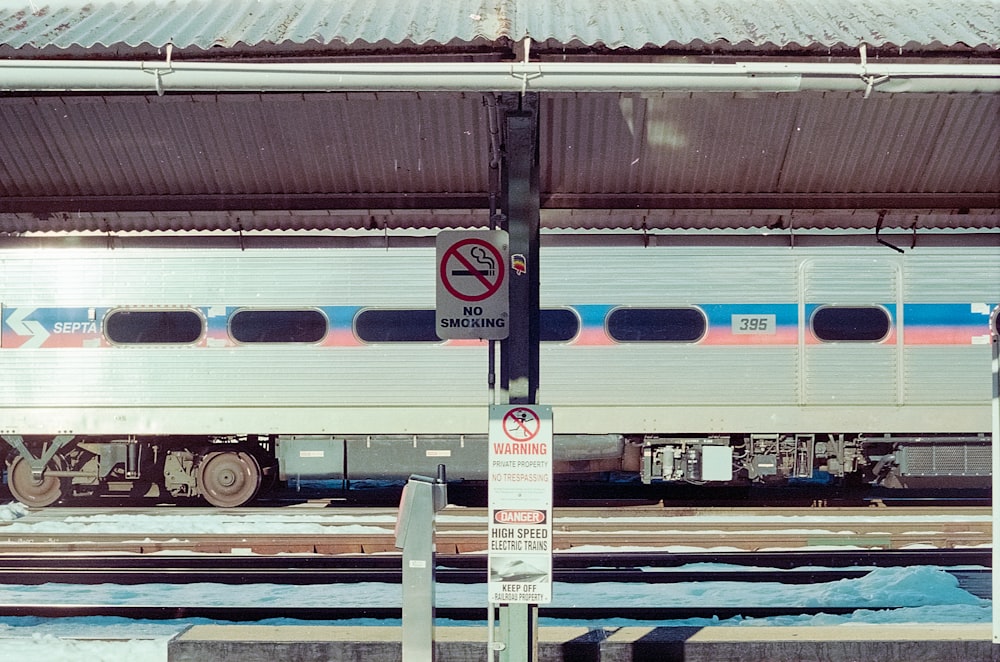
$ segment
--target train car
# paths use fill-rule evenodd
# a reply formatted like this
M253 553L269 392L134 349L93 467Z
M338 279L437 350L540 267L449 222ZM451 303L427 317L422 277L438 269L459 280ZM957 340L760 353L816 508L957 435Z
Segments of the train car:
M258 239L248 247L225 239L136 239L107 246L85 238L7 239L0 249L0 436L7 448L7 482L16 499L37 508L77 494L111 491L198 497L222 508L243 505L270 479L406 477L445 463L451 479L486 480L488 406L497 397L490 387L487 342L437 339L433 237L373 245L371 239ZM781 237L680 234L638 240L621 236L545 235L541 252L541 333L539 402L552 406L556 475L571 478L625 473L649 482L759 483L857 478L889 486L990 484L990 314L1000 300L1000 236L993 234L925 234L902 254L863 236L825 234Z

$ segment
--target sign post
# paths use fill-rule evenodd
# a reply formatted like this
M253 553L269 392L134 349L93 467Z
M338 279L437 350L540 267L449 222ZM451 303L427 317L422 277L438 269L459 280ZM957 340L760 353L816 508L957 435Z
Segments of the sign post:
M509 279L508 292L511 311L508 337L501 341L500 400L510 405L493 429L503 435L502 421L507 414L508 431L516 436L518 430L533 430L530 419L520 417L527 410L535 413L540 424L535 434L539 440L549 442L548 456L551 457L551 415L536 407L539 378L540 308L539 304L540 204L540 188L538 136L538 116L539 98L536 92L517 95L500 95L497 107L501 109L500 190L501 225L509 234L510 269L515 273ZM500 605L499 642L493 642L492 619L490 625L491 660L494 650L500 651L500 662L538 662L538 607L536 602L490 602ZM498 568L498 580L510 578ZM540 582L522 582L538 588ZM496 489L491 479L490 494ZM511 444L524 443L510 439Z
M507 281L508 243L507 232L500 230L482 231L444 231L439 233L436 240L437 258L436 325L438 337L442 339L469 339L500 340L508 338L509 300Z
M1000 510L997 502L1000 491L1000 305L996 305L991 315L992 377L992 400L991 404L992 420L991 438L992 442L992 489L991 494L992 516L992 567L997 569L1000 562ZM992 607L992 640L995 648L1000 642L1000 608L994 599ZM992 575L993 596L997 596L1000 589L1000 580L995 572Z
M489 507L488 586L490 603L516 603L531 604L550 603L552 598L552 420L551 407L535 405L493 405L490 410L489 439Z

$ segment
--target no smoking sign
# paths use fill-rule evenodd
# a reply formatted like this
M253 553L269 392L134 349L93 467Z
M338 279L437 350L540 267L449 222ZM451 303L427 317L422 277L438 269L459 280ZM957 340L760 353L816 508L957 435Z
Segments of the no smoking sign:
M484 339L499 340L507 337L509 311L507 281L508 242L506 231L448 231L439 233L437 240L437 269L436 326L438 338L446 339Z

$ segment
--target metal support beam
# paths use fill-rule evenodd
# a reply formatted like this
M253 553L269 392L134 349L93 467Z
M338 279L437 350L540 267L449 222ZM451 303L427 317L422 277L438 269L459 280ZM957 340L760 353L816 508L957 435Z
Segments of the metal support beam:
M501 180L501 207L505 217L503 224L509 235L509 253L511 257L511 275L509 279L509 294L510 310L509 337L501 343L501 388L509 393L509 404L536 404L539 368L538 344L539 340L539 267L538 260L540 229L539 163L537 150L538 95L526 94L518 108L504 113L504 138Z
M992 567L997 568L1000 563L1000 509L997 502L1000 491L1000 304L993 309L991 316L992 376L992 428L991 432L992 452ZM992 604L992 639L994 646L994 657L1000 641L1000 607L995 599ZM993 595L997 595L1000 590L1000 580L994 572L992 578Z
M529 93L522 95L505 95L501 98L503 141L501 168L501 209L504 214L503 227L509 233L509 251L511 258L511 274L509 278L509 301L510 308L509 337L501 342L501 389L507 393L509 404L536 404L539 376L539 268L540 212L538 139L538 94ZM501 652L501 662L535 662L537 658L537 628L538 606L534 604L513 603L501 607L500 623L501 639L505 645Z
M154 212L308 210L357 210L364 213L374 210L486 209L491 201L487 192L445 193L418 193L403 191L394 193L329 193L285 194L251 193L229 194L9 196L0 199L0 213L38 214L40 228L47 220L57 225L59 218L46 219L48 215L112 212ZM578 193L545 192L541 199L542 209L604 209L732 210L769 209L828 210L885 209L914 214L932 210L993 210L1000 204L996 192L818 193Z

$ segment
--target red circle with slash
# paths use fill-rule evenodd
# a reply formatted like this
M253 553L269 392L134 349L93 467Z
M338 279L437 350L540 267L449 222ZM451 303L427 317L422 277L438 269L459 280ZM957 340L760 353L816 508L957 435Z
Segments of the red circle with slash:
M503 258L499 250L487 241L477 238L468 238L455 243L446 250L440 262L440 276L443 286L452 296L463 301L474 302L485 300L497 293L504 282L505 267ZM466 276L460 287L454 279ZM477 248L482 258L476 255ZM490 268L483 269L487 264Z
M504 434L513 441L518 442L524 442L533 439L538 433L541 426L539 416L531 409L524 407L518 407L508 411L503 417L502 426Z

